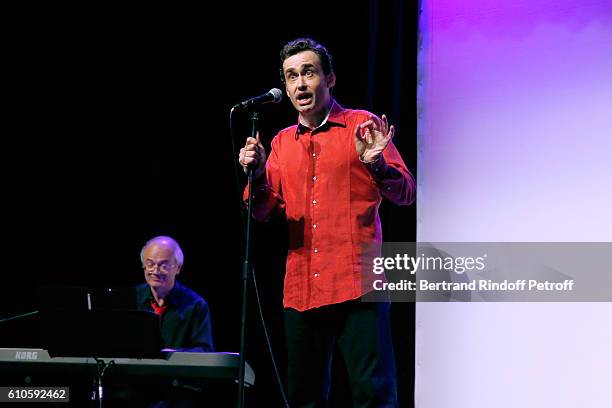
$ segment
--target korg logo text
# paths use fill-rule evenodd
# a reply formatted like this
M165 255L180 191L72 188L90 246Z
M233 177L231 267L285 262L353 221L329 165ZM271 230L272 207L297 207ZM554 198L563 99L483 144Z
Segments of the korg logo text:
M17 351L15 356L16 360L37 360L38 356L38 352L32 351Z

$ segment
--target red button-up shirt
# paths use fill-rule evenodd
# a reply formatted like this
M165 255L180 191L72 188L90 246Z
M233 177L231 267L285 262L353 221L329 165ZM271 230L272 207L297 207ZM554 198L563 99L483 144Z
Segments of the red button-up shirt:
M397 205L410 205L415 199L415 182L395 146L390 142L380 159L372 165L360 161L356 150L354 131L357 126L369 119L370 113L366 111L344 109L334 101L327 119L322 125L313 130L299 124L280 131L272 142L264 176L254 183L253 215L256 220L265 221L284 210L288 222L289 234L289 245L284 286L284 306L301 311L358 298L371 289L371 285L362 283L362 258L368 245L383 242L378 210L383 196ZM248 199L248 185L243 198Z

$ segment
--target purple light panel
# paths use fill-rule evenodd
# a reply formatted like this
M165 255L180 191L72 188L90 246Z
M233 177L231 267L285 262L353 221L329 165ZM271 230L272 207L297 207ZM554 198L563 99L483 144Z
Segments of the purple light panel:
M612 241L612 0L423 0L422 30L423 44L419 58L419 100L418 239L425 242L468 241ZM416 359L416 407L423 408L609 407L612 375L612 303L418 303L417 308Z

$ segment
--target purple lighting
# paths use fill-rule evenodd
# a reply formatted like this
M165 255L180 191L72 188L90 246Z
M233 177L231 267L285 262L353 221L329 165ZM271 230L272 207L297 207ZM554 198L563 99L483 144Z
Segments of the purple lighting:
M568 241L612 241L612 0L423 0L423 13L420 21L422 44L419 57L418 204L418 240L423 242L474 241ZM416 355L416 404L417 408L544 407L601 407L610 405L607 393L612 375L612 321L611 303L418 303L417 310Z

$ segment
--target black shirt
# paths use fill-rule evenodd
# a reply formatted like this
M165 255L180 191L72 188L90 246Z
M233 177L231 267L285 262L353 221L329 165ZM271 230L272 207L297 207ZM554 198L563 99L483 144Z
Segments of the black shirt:
M161 334L164 348L171 348L178 351L201 352L213 352L214 349L209 308L207 302L200 296L192 290L180 284L177 279L173 288L165 299L166 309L161 318ZM145 283L136 287L137 295L138 309L153 312L151 301L155 301L149 285Z

